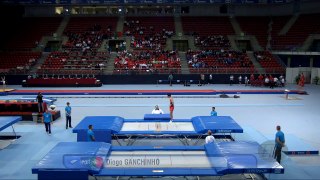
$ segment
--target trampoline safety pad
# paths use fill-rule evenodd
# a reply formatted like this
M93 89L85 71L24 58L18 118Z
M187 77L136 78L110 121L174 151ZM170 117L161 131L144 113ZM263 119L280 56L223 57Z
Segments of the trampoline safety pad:
M110 156L106 158L105 163L105 168L195 168L193 167L200 168L213 168L212 162L215 162L215 167L227 167L226 159L222 157L207 157L205 151L151 151L153 152L147 151L134 151L136 152L128 151L112 151ZM210 159L214 158L214 160Z

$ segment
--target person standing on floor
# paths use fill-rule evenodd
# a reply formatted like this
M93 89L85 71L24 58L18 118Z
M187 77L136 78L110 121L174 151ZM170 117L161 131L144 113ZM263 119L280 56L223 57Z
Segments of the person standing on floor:
M211 116L217 116L217 112L215 111L215 107L212 107Z
M68 105L65 107L66 119L66 129L67 129L69 128L67 127L72 128L71 121L71 111L72 109L70 105L70 102L65 103Z
M43 114L43 121L45 125L45 127L47 134L51 135L51 124L53 120L52 118L52 114L46 109L46 110Z
M242 83L242 77L243 76L239 75L238 79L240 86Z
M305 77L303 73L301 73L300 76L298 83L298 84L301 88L304 87L305 81Z
M5 94L6 90L6 82L5 77L4 75L1 79L3 88L3 91Z
M249 80L247 76L244 77L245 86L248 86L249 82Z
M230 87L234 82L234 76L232 75L231 74L229 80L230 78Z
M213 78L212 74L209 74L209 80L208 84L213 84Z
M168 77L169 85L172 86L173 76L173 74L171 72Z
M200 75L200 79L199 83L200 81L199 86L205 85L205 76L202 72Z
M87 141L95 141L94 131L93 133L92 129L93 131L93 125L89 125L88 127L87 136Z
M41 92L38 92L38 94L36 98L38 103L38 107L39 113L44 111L43 104L43 96Z
M281 130L281 127L278 125L276 128L277 132L275 136L275 144L274 153L274 157L277 161L279 164L281 160L281 153L282 147L286 146L285 145L285 138L284 134Z
M173 116L174 106L174 102L173 98L170 93L168 94L167 95L168 99L169 97L169 104L170 118L170 122L174 121L173 120Z

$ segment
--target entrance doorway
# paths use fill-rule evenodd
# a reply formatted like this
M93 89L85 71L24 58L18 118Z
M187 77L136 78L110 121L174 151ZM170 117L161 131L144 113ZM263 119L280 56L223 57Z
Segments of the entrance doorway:
M111 51L117 51L117 50L121 51L126 49L125 45L124 47L123 44L124 40L109 40L109 43L108 44Z
M236 40L237 46L238 46L240 50L245 51L252 51L252 49L251 45L250 40Z
M188 44L188 40L173 40L173 50L183 51L187 51L189 48Z
M58 51L59 50L61 45L61 41L48 41L44 50L46 52Z

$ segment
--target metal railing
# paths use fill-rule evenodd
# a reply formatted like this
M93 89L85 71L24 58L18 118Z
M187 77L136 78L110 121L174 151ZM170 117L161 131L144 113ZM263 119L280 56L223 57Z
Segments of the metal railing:
M114 70L113 74L129 74L127 75L134 74L167 74L171 73L176 74L184 74L180 72L190 72L187 74L199 74L203 73L206 74L253 74L259 74L259 72L265 72L268 74L284 74L286 70L283 68L255 68L182 68L176 69L178 68L174 68L172 69L168 68L166 69L155 70L147 69L118 69Z
M139 74L143 75L154 74L171 74L169 73L178 74L235 74L261 74L258 72L264 72L267 74L285 74L286 68L173 68L155 69L157 70L151 69L115 69L110 72L106 72L105 68L97 69L90 68L68 69L47 68L45 69L39 69L36 74L41 75L50 75L48 74L55 75L108 75L117 74L128 75ZM11 69L3 74L19 75L23 74L27 75L31 75L30 70L21 69L23 70L15 69ZM188 73L181 73L183 72L190 72Z

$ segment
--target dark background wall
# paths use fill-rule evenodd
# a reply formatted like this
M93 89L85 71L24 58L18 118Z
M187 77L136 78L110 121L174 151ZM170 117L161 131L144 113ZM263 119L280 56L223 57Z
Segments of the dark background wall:
M318 67L315 63L314 66L312 66L310 59L313 58L314 60L319 59L318 56L299 55L279 55L280 59L283 61L286 66L291 67L310 67L310 64L312 68L313 67ZM288 66L288 59L290 59L290 66Z
M12 36L17 29L15 27L19 24L21 19L24 14L24 7L20 6L15 6L11 5L1 6L0 4L0 19L1 23L0 34L0 49L3 49L3 45L7 43L6 42L10 40L9 38Z

